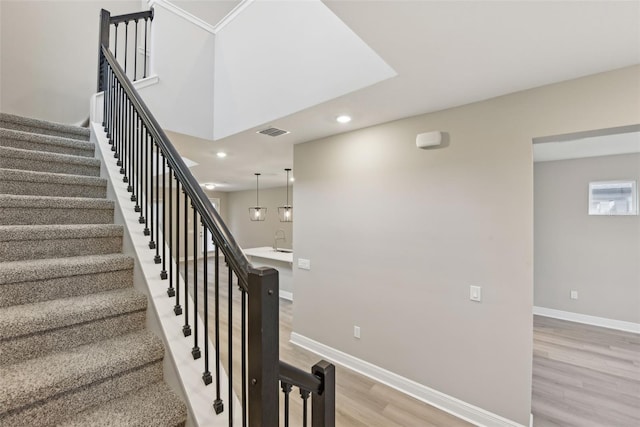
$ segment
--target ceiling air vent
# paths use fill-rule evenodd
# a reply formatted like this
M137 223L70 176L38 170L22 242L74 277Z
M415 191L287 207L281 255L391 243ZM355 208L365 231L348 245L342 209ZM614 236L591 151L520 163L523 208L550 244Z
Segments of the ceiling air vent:
M265 129L264 129L257 132L257 133L274 137L290 133L289 131L284 130L272 127L269 128Z

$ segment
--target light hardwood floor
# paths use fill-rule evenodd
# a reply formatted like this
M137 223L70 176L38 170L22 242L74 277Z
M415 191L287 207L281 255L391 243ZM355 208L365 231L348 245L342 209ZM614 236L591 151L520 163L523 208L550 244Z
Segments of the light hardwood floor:
M640 427L640 335L534 315L534 341L532 411L534 418L534 427L597 427Z
M336 426L343 427L454 427L472 425L432 406L404 394L344 367L336 365ZM293 302L280 299L280 359L307 371L322 358L289 342L292 325ZM241 295L234 283L232 303L233 319L232 323L234 372L233 377L234 390L239 393L241 389L240 372L240 317ZM220 292L221 345L220 354L222 363L227 371L228 287L227 271L221 259ZM302 406L298 390L294 390L291 395L290 427L302 426ZM209 336L214 337L213 313L214 289L211 285L208 290L210 319ZM203 262L198 262L199 311L201 312L204 294L202 287ZM193 289L193 268L189 266L189 288ZM214 271L213 259L209 259L209 274ZM281 413L283 407L281 394Z

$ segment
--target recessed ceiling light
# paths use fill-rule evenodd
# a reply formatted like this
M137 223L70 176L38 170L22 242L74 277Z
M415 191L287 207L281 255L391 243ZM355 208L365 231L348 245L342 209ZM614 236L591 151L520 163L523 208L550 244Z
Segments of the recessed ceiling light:
M290 182L294 182L295 180L295 179L292 175L290 178Z
M340 123L347 123L351 121L351 117L347 115L341 115L337 117L336 116L336 121Z
M217 157L221 158L225 158L227 155L227 153L225 152L220 151L216 153Z
M216 188L215 184L209 183L208 183L204 185L207 190L212 190Z

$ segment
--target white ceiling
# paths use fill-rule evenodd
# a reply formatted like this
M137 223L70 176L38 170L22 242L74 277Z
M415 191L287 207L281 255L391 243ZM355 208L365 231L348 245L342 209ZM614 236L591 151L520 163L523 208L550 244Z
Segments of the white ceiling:
M327 6L389 65L398 73L396 77L214 142L170 134L180 153L200 164L191 170L200 182L215 182L221 192L255 188L253 172L262 172L261 187L284 185L284 168L293 166L292 145L409 116L445 109L531 88L640 63L640 1L394 1L324 1ZM209 2L189 2L178 5L191 3L191 12L211 22L217 18L216 13L204 13ZM290 134L274 138L256 134L256 130L269 126L290 130ZM346 125L335 123L335 116L343 113L353 115L353 121ZM230 154L224 159L218 159L215 154L220 149ZM217 10L228 10L232 2L224 2L225 7Z

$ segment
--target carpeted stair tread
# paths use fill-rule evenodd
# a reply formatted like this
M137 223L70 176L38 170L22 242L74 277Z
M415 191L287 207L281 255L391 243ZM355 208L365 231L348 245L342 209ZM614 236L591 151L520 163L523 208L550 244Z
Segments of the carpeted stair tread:
M145 310L147 306L146 296L132 288L104 292L28 304L0 308L0 337L4 340L25 335L40 333L44 331L66 327L77 324L90 322L101 318L112 317L126 313Z
M96 237L122 237L123 233L123 226L114 224L67 224L63 225L12 225L0 226L0 242L28 240L66 239L80 239Z
M58 427L111 427L116 426L139 427L175 427L184 425L186 421L186 407L168 386L159 382L136 391L120 398L87 410L73 417L58 424Z
M34 259L41 259L65 257L75 257L83 255L92 255L120 253L122 249L123 231L123 226L111 224L65 224L61 225L0 225L0 258L6 262Z
M0 168L27 170L31 170L43 172L64 173L92 176L99 176L100 170L100 160L91 157L87 157L63 154L52 153L14 148L0 146Z
M0 277L0 307L32 303L59 298L64 298L128 287L133 285L133 258L118 253L103 255L89 255L59 258L37 259L5 262L0 264L1 273Z
M4 128L49 135L70 137L88 141L90 137L90 129L76 126L52 122L5 113L0 113L0 127Z
M108 254L104 255L96 255L72 257L7 262L0 264L3 273L0 277L0 285L29 281L50 279L55 278L128 269L133 269L133 259L129 256L121 254Z
M37 224L99 224L112 223L115 203L111 200L94 198L46 196L20 195L14 195L0 194L0 225Z
M0 390L0 421L5 413L27 406L37 404L47 399L87 387L143 367L163 359L163 349L161 341L148 331L143 330L104 341L101 341L18 363L0 367L0 376L2 383Z
M0 181L1 183L0 192L7 194L40 195L67 197L83 197L104 198L106 195L107 179L93 176L73 175L61 173L41 172L12 169L0 169Z
M16 148L35 151L40 151L88 157L93 157L95 150L95 144L84 140L73 139L65 137L37 134L22 131L0 128L0 146Z

